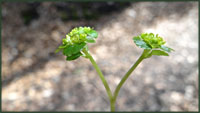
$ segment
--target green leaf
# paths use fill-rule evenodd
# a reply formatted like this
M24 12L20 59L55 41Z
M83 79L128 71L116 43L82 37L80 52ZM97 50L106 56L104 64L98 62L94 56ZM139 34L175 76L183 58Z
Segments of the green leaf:
M57 48L61 49L66 48L68 46L66 45L62 45Z
M67 56L66 60L69 61L74 60L78 58L82 55L80 52L77 53L70 56Z
M145 49L146 52L145 53L144 58L149 58L153 55L162 56L169 56L169 54L164 51L158 50L151 50L153 51Z
M89 33L87 34L93 38L97 38L98 37L98 33L94 30L92 30L88 32Z
M66 48L64 48L63 53L64 55L69 56L70 56L77 53L81 51L81 50L86 44L87 43L83 43L81 44L77 44L71 45Z
M164 51L158 50L152 50L151 55L164 56L169 56L169 54Z
M141 48L148 49L152 49L149 45L138 36L136 37L133 38L133 39L136 45Z
M167 47L163 45L161 45L160 49L164 50L164 51L168 52L175 51L171 48Z
M92 38L94 37L88 36L86 38L86 42L91 43L95 43L96 41Z

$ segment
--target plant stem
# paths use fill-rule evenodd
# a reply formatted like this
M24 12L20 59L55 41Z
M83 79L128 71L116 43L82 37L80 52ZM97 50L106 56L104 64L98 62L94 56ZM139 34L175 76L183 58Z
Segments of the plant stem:
M146 53L147 55L149 51L148 50L144 50L142 54L136 62L128 71L123 77L120 82L117 86L114 92L113 99L112 98L112 103L110 104L114 104L114 105L110 105L112 106L112 109L110 110L115 111L115 107L115 103L119 92L120 90L120 89L124 83L135 69L139 64L145 57Z
M104 77L104 76L100 69L93 58L87 50L84 49L82 50L83 52L89 59L96 70L102 82L103 83L109 98L110 102L111 103L113 96L112 98L112 93L108 84L105 78Z
M115 110L115 105L116 99L112 98L112 100L110 102L111 112L114 112Z

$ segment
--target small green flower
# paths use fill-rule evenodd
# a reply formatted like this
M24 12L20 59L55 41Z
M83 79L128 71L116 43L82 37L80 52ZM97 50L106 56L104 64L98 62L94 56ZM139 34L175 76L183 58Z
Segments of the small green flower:
M65 36L67 37L62 40L62 45L58 47L58 49L54 52L58 53L56 52L62 51L63 53L63 55L67 56L67 59L65 60L74 60L81 56L83 56L83 54L81 52L83 48L86 48L87 50L87 43L95 43L95 39L98 37L98 33L96 31L89 27L81 27L77 28L72 29L72 31Z
M148 33L150 34L146 33L143 33L145 34L141 34L141 37L149 46L150 44L151 48L158 48L162 45L166 43L162 38L163 37L159 37L158 35L158 33L155 37L153 33Z
M133 38L134 41L137 46L146 50L147 51L149 51L149 55L148 57L152 56L153 55L157 55L168 56L168 54L169 52L174 51L173 49L163 45L166 43L163 39L162 37L158 36L158 34L154 35L153 33L142 33L142 34ZM168 53L166 53L167 51ZM159 50L160 49L162 50Z

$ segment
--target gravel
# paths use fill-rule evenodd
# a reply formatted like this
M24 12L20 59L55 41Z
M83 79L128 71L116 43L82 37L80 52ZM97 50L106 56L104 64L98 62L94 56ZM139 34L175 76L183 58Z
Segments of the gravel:
M104 88L96 72L89 61L83 57L71 62L67 62L62 54L54 54L55 50L61 42L62 38L75 26L92 26L98 31L99 35L97 43L89 45L90 51L94 57L105 76L113 92L123 75L141 54L142 50L133 43L132 37L138 35L143 32L149 32L158 33L167 41L167 45L175 49L175 52L171 53L169 57L159 57L155 56L142 62L132 74L120 91L117 101L116 110L119 111L198 111L198 17L198 2L135 2L124 4L121 6L117 3L113 2L103 3L91 3L95 13L98 13L99 7L103 6L107 7L110 5L122 7L108 13L101 13L94 19L88 20L88 16L83 16L82 11L77 21L71 15L70 18L63 17L62 12L68 14L66 10L61 7L68 7L72 4L76 10L83 11L77 8L81 3L46 2L36 3L4 2L2 5L2 111L109 111L109 102ZM33 10L35 15L28 15L26 18L25 11ZM31 16L30 20L25 19ZM87 4L82 2L83 6Z

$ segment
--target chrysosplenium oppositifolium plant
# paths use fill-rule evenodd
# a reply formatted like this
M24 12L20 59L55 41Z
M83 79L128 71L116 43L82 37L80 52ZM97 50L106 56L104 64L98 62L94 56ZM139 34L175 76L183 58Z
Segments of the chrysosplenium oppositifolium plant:
M89 27L78 27L80 28L75 28L69 33L65 36L67 37L62 40L62 45L60 45L56 51L56 53L60 51L66 56L66 60L69 61L74 60L82 56L87 59L89 59L96 70L105 88L109 98L111 111L115 111L115 105L118 94L121 88L124 83L139 64L142 60L149 58L153 55L162 56L169 56L169 54L167 54L174 50L164 45L166 43L163 39L162 37L158 36L158 34L154 35L153 33L142 33L141 35L133 37L133 40L135 44L139 47L144 49L143 52L136 62L137 63L133 64L126 74L123 77L113 93L111 91L109 86L100 69L91 55L88 49L87 43L95 43L96 38L98 37L98 33L93 29Z

